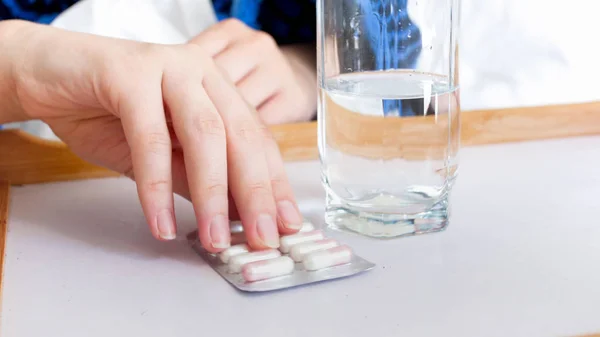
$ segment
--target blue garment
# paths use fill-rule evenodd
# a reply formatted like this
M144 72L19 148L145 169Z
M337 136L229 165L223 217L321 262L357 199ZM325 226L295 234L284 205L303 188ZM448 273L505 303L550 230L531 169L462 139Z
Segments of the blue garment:
M272 35L279 44L315 42L316 28L315 0L213 0L213 5L218 19L237 18L253 28L262 30ZM45 24L49 24L53 20L63 11L79 0L0 0L0 20L11 19L21 19Z
M244 22L249 26L255 29L260 29L260 25L258 21L259 11L263 0L239 0L235 1L227 0L213 0L213 6L216 14L219 21L232 17L236 18Z
M364 15L365 24L370 45L375 54L375 66L377 70L400 69L414 69L422 48L421 32L408 16L407 5L407 0L359 0L361 9L365 14L375 13L375 15ZM384 115L413 116L423 113L423 108L418 100L398 100L390 99L383 102ZM385 34L379 32L384 30Z
M380 70L404 68L412 68L414 67L422 47L420 30L413 23L408 15L407 8L407 0L360 0L360 6L365 13L376 13L376 15L365 15L364 17L371 46L376 54L376 68ZM385 34L380 34L380 31L385 31Z
M271 34L280 44L308 42L314 42L316 37L315 0L212 0L218 20L234 17L241 20L254 29L261 29ZM380 22L372 15L365 15L372 48L375 52L378 69L387 69L396 67L409 68L413 66L421 47L419 30L410 20L406 10L407 0L334 0L338 1L355 1L365 14L377 13ZM60 13L79 0L0 0L0 20L14 18L48 24ZM387 33L380 40L379 35L380 28L385 28ZM397 27L401 28L401 34L397 34Z
M54 20L61 12L65 10L78 1L79 0L0 0L0 20L11 19L19 19L36 22L44 24L48 24Z
M213 0L213 4L218 20L223 20L229 18L236 18L242 21L249 26L258 30L262 30L273 36L280 45L296 43L311 43L315 41L316 35L316 13L315 0Z

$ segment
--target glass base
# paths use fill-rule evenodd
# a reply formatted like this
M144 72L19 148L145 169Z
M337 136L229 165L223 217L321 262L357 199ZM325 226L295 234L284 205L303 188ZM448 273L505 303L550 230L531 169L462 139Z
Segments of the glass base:
M377 213L354 209L348 205L344 205L331 195L327 195L327 200L325 216L325 221L329 229L347 231L374 238L383 239L388 239L430 233L439 232L445 230L449 223L449 204L447 196L436 203L430 208L427 211L413 214L399 213Z

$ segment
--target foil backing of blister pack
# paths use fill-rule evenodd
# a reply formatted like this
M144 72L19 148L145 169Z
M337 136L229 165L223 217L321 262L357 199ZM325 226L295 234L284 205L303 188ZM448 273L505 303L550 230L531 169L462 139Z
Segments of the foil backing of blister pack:
M375 264L355 254L354 253L350 263L331 267L315 271L306 271L301 263L295 263L295 269L292 274L254 282L247 282L240 273L230 273L227 265L220 260L218 255L207 252L202 246L197 237L196 231L187 236L190 243L195 252L199 255L223 278L239 290L247 292L262 292L278 290L289 288L330 280L352 276L369 270L375 267Z

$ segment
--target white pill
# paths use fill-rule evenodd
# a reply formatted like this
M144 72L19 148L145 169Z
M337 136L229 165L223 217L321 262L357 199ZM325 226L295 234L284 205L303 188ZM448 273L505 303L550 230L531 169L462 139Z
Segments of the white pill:
M286 256L282 256L277 258L249 263L243 266L242 271L242 275L247 282L251 282L263 280L277 277L291 274L294 270L294 261L290 258Z
M325 250L317 251L308 254L304 257L303 262L304 268L308 271L313 271L321 269L340 265L348 263L352 260L352 250L347 246L343 245Z
M312 223L308 222L304 222L301 229L299 231L300 233L314 231L315 229L314 225Z
M292 259L297 262L301 262L306 254L316 251L323 250L331 248L338 246L337 240L329 239L320 240L311 242L306 242L295 245L291 248L289 254Z
M231 221L230 224L230 232L233 233L240 233L244 231L244 229L241 221L237 220L239 221Z
M231 257L249 252L250 250L249 246L246 244L239 244L230 247L223 251L219 254L219 257L223 263L228 263Z
M230 273L240 273L244 265L252 262L266 260L276 258L281 256L281 253L275 249L271 249L267 250L245 253L234 256L230 258L228 264L228 268Z
M317 230L309 232L301 233L284 236L280 238L280 250L284 253L288 253L293 246L300 243L320 240L324 238L322 231Z

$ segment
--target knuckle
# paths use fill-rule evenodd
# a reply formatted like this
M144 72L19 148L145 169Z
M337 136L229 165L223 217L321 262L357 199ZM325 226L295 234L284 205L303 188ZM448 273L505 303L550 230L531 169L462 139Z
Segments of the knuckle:
M225 137L226 134L224 124L220 119L216 118L210 118L202 116L194 116L192 120L191 126L193 131L194 132L200 135L209 135Z
M245 123L235 129L235 134L238 139L245 142L252 143L259 143L263 144L273 139L272 135L267 127L263 125L253 122L251 123Z
M231 18L224 20L222 24L225 29L234 31L244 29L248 28L247 27L242 21L236 18Z
M194 44L188 44L183 46L185 53L181 53L183 56L184 54L188 57L184 59L188 65L196 65L191 69L188 67L186 72L189 76L190 73L206 73L207 70L216 68L216 63L213 57L209 54L201 46Z
M202 72L207 66L211 66L214 62L212 57L206 51L203 47L197 44L193 43L188 43L188 44L176 46L174 49L177 53L173 56L178 58L177 66L181 66L185 65L186 70L186 74L195 73ZM190 68L189 65L194 65L194 67Z
M169 180L163 179L158 179L154 180L150 180L150 181L144 183L144 189L149 192L162 192L170 190L171 186L171 182Z
M287 178L283 176L276 176L271 178L271 182L272 190L275 191L283 192L287 194L290 189L289 186L290 188Z
M177 106L184 106L192 104L195 102L195 96L192 90L201 86L206 74L203 68L199 68L192 71L187 70L179 64L179 65L170 66L163 72L161 85L163 93L168 101L173 100L173 97L177 97ZM172 113L179 113L175 109Z
M202 47L196 44L192 43L188 43L188 44L178 46L178 48L181 48L181 50L188 53L192 56L196 56L201 55L202 59L207 58L207 56Z
M257 31L254 37L254 39L255 43L263 47L272 48L277 47L277 44L275 40L271 35L267 33L262 31Z
M125 48L114 53L110 53L105 57L99 58L95 65L94 73L95 89L109 95L109 102L127 101L130 93L139 89L141 83L147 83L160 77L157 76L162 72L162 65L164 60L169 57L168 47L146 43L139 43L133 49L129 48Z
M214 196L223 196L227 197L228 193L228 188L226 184L219 182L214 181L209 183L206 190L207 190L209 195Z
M168 133L158 132L149 132L144 135L142 140L145 144L145 147L150 153L155 154L163 155L164 154L170 154L171 150L172 150L170 137Z
M266 182L264 182L260 181L262 182L257 182L247 185L250 200L260 200L266 196L270 196L272 195L272 191L271 186Z

